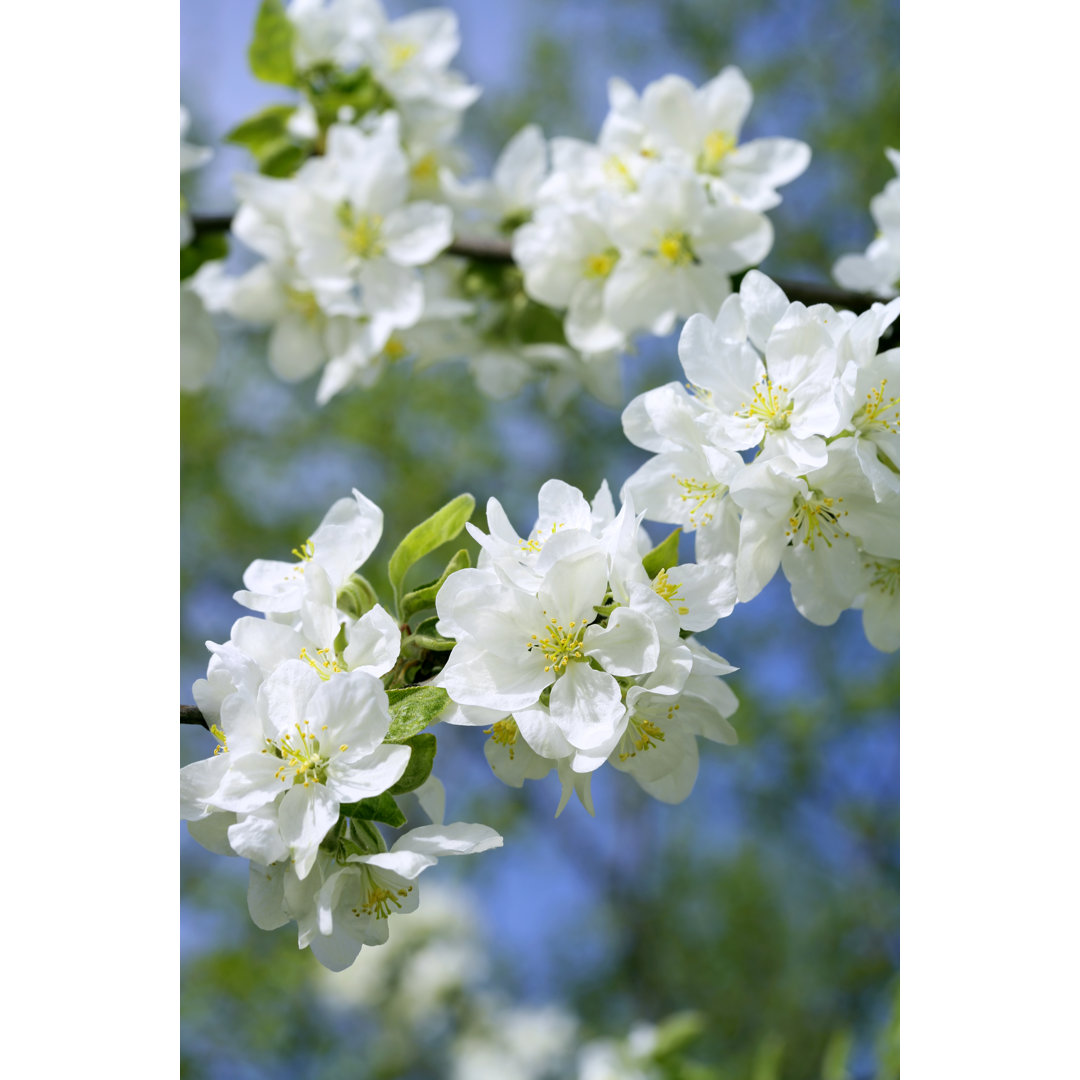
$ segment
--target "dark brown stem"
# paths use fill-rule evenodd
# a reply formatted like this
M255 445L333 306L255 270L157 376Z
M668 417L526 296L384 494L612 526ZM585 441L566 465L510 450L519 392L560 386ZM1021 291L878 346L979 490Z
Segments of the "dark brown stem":
M798 301L808 305L824 303L858 313L869 309L875 301L875 297L842 289L828 284L808 283L776 278L776 282L791 301ZM471 238L456 238L447 250L451 254L460 256L477 261L509 264L513 262L510 243L506 241ZM194 225L197 232L227 231L230 227L232 218L227 216L194 217Z
M189 705L180 705L180 724L187 724L200 725L209 730L209 725L198 707Z

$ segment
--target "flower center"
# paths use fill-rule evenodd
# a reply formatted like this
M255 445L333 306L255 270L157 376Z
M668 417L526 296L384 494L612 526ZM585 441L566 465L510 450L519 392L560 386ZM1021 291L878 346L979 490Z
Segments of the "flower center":
M832 540L850 536L839 526L840 519L848 514L847 510L841 509L839 504L844 501L842 497L829 497L812 488L805 497L801 494L795 496L792 514L789 518L789 529L785 533L792 544L802 542L814 550L820 538L828 547L832 547Z
M672 266L682 266L697 261L691 245L689 236L684 232L671 231L663 235L660 240L658 246L658 254Z
M212 724L209 729L219 744L214 747L214 756L223 753L228 753L227 740L226 736L222 729L216 724Z
M753 397L750 403L743 402L741 410L734 413L735 417L747 420L747 428L756 421L761 422L770 431L776 432L786 430L790 427L790 418L795 404L790 398L788 388L778 384L774 385L769 375L765 373L753 389Z
M391 46L390 51L389 60L392 71L399 71L419 50L418 45L412 42L402 42Z
M721 494L723 485L718 482L702 482L693 477L679 478L675 474L671 474L673 479L684 492L680 497L680 501L690 503L689 514L690 527L696 528L711 521L713 517L712 513L703 509L711 500Z
M311 722L305 719L303 726L299 723L295 724L296 736L287 731L278 741L266 738L267 747L261 752L272 754L282 760L281 764L274 776L284 783L303 784L306 788L311 783L325 784L330 757L322 754L319 739L307 729ZM349 747L343 743L338 750L344 753ZM326 731L328 726L324 725L321 730Z
M636 190L637 185L624 161L616 155L612 155L604 161L603 170L607 179L618 186L626 190Z
M395 362L401 359L406 355L408 350L398 335L391 335L383 349L383 353L389 362Z
M528 541L520 540L518 545L524 554L534 554L539 553L542 549L546 535L554 535L561 528L565 527L565 523L553 522L549 533L545 534L543 530L539 528L536 529L534 535Z
M898 433L900 424L899 397L894 396L886 398L887 379L882 379L881 383L866 395L866 401L853 416L853 424L858 430L866 432L876 427L894 433Z
M893 596L898 592L900 584L900 564L898 560L880 559L875 559L864 562L864 567L872 573L870 587L876 589L883 594Z
M630 719L623 743L629 748L619 753L619 761L625 761L656 747L657 743L665 741L665 733L654 719L636 713ZM670 722L674 719L674 713L679 709L678 704L667 707L665 719Z
M350 203L345 202L338 209L338 218L342 226L344 242L349 251L361 258L367 259L378 257L384 253L385 247L381 239L382 217L378 215L357 214Z
M288 306L309 320L314 319L320 312L319 306L312 292L287 286L285 290L286 302Z
M291 552L299 561L290 574L286 575L285 580L290 580L303 575L305 567L304 564L313 559L314 553L314 541L310 538L298 547L294 547Z
M666 568L660 570L652 582L652 588L661 598L672 604L686 604L685 598L675 595L681 587L681 583L669 581ZM684 615L688 613L688 607L681 606L676 609L679 615Z
M414 180L421 183L435 180L438 172L438 164L434 152L428 152L418 159L412 166L411 173Z
M334 673L342 673L345 669L341 667L335 654L328 648L317 648L313 657L304 646L301 651L299 658L307 662L316 672L323 681L328 681Z
M535 648L541 649L548 662L544 670L548 672L554 670L557 675L563 673L570 661L584 661L583 640L586 626L584 622L578 625L572 620L569 625L569 630L554 620L550 620L545 627L546 637L541 638L536 634L531 635L531 643L526 647L530 652Z
M712 172L718 172L722 161L736 148L736 140L728 132L720 130L714 130L706 136L701 157L701 167L703 171Z
M600 253L588 256L584 261L584 275L586 279L599 280L606 279L611 273L619 257L618 251L613 248Z
M490 729L485 729L484 733L491 735L493 742L507 748L508 755L510 760L514 760L514 748L518 735L518 728L515 720L507 718L496 722Z

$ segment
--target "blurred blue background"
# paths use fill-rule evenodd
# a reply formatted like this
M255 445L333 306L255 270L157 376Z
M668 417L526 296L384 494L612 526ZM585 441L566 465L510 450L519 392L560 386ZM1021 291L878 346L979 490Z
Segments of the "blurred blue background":
M632 1024L692 1008L705 1016L705 1030L687 1052L714 1076L756 1080L887 1076L879 1041L891 1010L898 962L898 661L866 644L858 613L849 612L832 628L815 627L797 616L782 577L702 639L742 669L729 679L740 699L737 749L703 743L698 784L685 804L670 808L647 799L629 778L606 768L594 777L595 820L574 802L554 821L559 786L553 776L515 792L492 778L475 729L440 728L436 772L448 785L447 819L485 821L505 833L506 848L469 860L446 860L430 873L467 888L489 974L483 991L519 1008L554 1003L576 1018L582 1037L625 1034ZM341 396L318 411L312 382L287 387L267 373L264 336L224 326L219 365L209 388L182 401L182 703L206 667L205 639L224 641L241 610L230 597L255 557L281 558L309 532L331 502L357 487L384 508L387 538L366 570L378 586L394 539L459 491L499 498L522 533L531 526L542 481L556 475L592 495L605 476L615 491L647 455L622 438L618 412L581 395L558 418L547 415L533 391L505 404L484 399L460 364L416 374L395 366L372 391ZM771 214L778 240L763 269L778 276L827 282L834 259L872 239L868 202L892 174L882 149L898 145L898 6L856 0L758 3L530 0L501 4L464 0L448 5L459 15L463 46L455 66L485 91L466 117L463 141L482 173L519 126L536 119L547 133L594 138L607 109L606 79L619 74L637 87L672 71L701 84L729 63L742 67L756 91L746 135L789 135L810 143L814 161ZM324 978L312 956L297 951L292 927L265 935L247 919L245 862L211 856L192 842L182 835L182 1071L187 1077L442 1077L453 1073L455 1027L386 1050L377 1004L358 998L344 1014L326 1007ZM264 105L290 99L288 90L255 81L245 64L256 0L181 0L181 99L193 115L189 140L214 147L216 157L183 185L196 215L232 211L231 175L253 169L245 151L220 143L225 131ZM624 398L680 376L674 338L645 342L624 364ZM181 730L183 762L208 755L213 739L202 730ZM552 1058L551 1070L500 1075L574 1076ZM424 5L387 3L392 16ZM232 268L251 261L237 249Z

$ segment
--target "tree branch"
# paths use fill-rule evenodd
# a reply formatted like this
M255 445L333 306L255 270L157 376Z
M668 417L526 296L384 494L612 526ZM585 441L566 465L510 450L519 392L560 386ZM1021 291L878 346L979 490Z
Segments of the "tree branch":
M832 285L794 281L776 278L775 282L785 293L790 301L798 301L808 305L824 303L858 313L868 310L878 298L842 289ZM504 241L463 237L455 239L447 249L447 253L479 261L512 264L511 243ZM228 232L232 220L230 216L200 216L193 219L196 232Z
M185 724L200 725L209 731L209 725L205 718L197 706L185 705L180 705L180 723Z

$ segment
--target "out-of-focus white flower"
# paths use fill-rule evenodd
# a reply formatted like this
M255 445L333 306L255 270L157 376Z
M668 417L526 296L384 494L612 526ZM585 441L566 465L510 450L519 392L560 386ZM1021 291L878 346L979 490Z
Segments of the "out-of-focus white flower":
M185 107L180 104L180 131L179 170L181 174L205 164L212 156L213 152L210 148L188 143L184 138L190 123L190 116ZM182 247L189 243L193 236L193 229L190 216L187 211L186 202L181 194L180 217L180 246Z
M885 189L871 200L870 206L878 234L862 255L848 254L841 257L833 267L833 276L841 286L859 292L869 293L887 299L898 295L900 275L900 152L889 148L886 152L898 175L886 184Z

